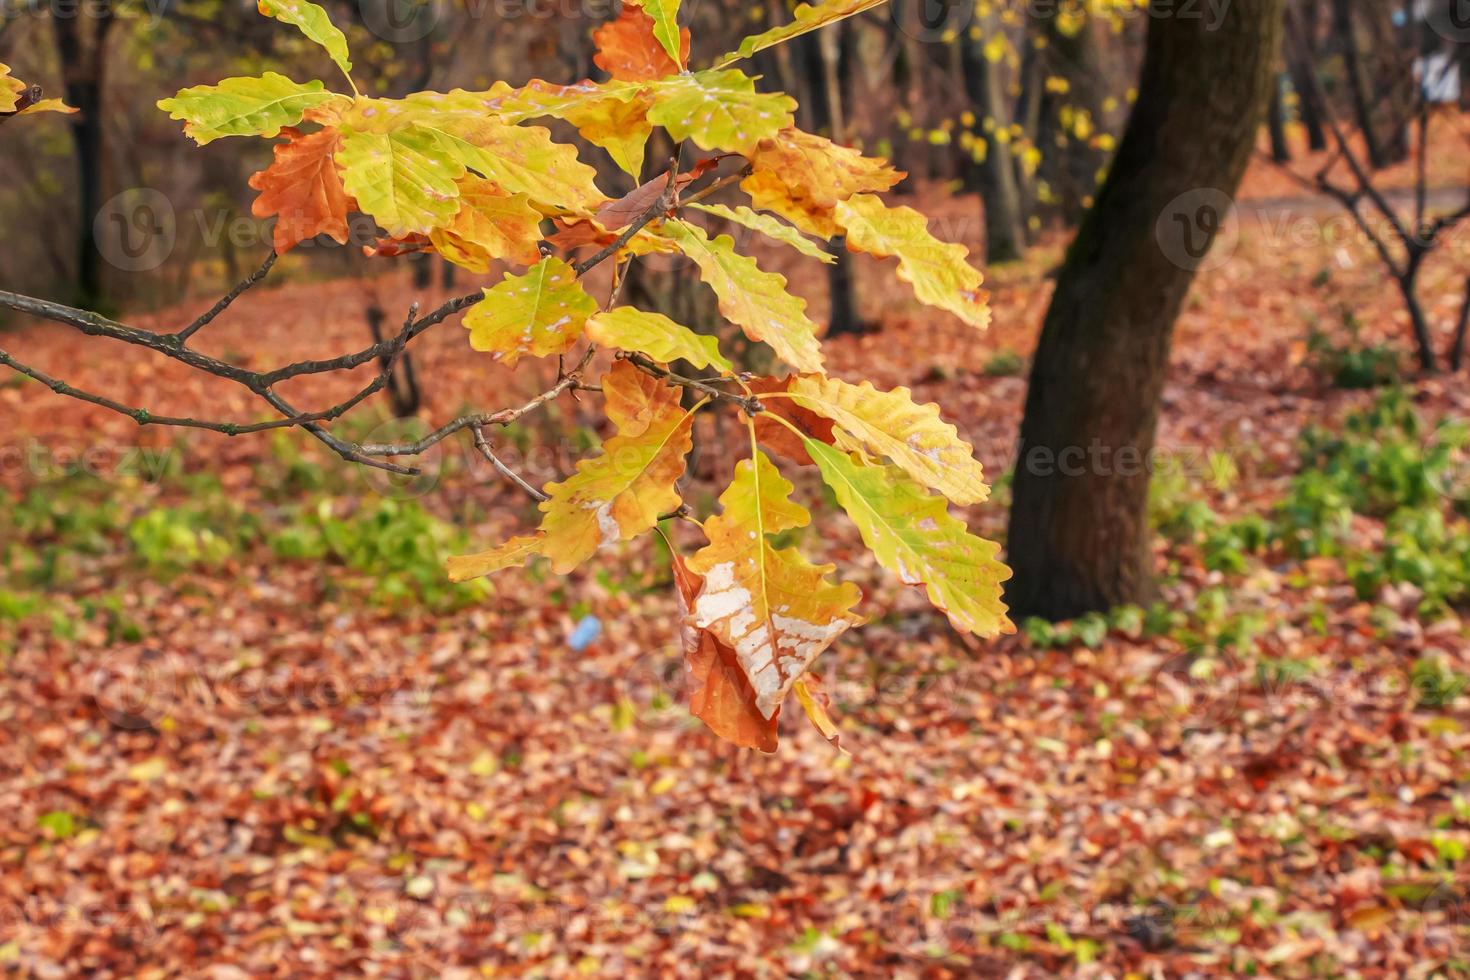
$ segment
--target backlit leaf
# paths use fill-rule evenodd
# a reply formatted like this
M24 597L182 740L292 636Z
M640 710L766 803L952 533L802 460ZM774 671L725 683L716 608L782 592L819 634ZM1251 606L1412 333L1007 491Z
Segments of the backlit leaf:
M690 712L708 726L715 735L737 745L772 753L778 745L777 724L779 713L764 718L755 705L755 693L740 666L734 650L708 630L693 626L690 613L704 580L690 571L681 556L674 552L672 557L686 671L690 684Z
M78 108L65 104L62 99L54 98L37 100L19 111L16 115L24 115L51 112L63 114L74 114L80 112Z
M760 142L791 125L795 101L782 93L756 93L753 80L736 69L680 74L651 83L655 103L648 113L649 121L665 128L675 140L691 139L704 150L724 150L744 154L753 153Z
M599 27L593 34L593 42L597 49L593 56L594 63L617 81L644 81L658 79L678 72L687 60L689 47L689 30L683 29L680 33L680 48L676 57L665 50L655 35L654 19L639 6L629 3L624 5L619 17Z
M258 9L260 13L297 28L306 37L324 48L344 75L348 75L352 68L345 37L342 31L333 25L323 8L306 0L258 0Z
M832 420L837 428L835 444L843 448L887 456L919 483L938 491L960 505L983 502L989 495L981 464L974 458L972 446L960 439L956 428L942 420L937 404L916 404L905 386L882 392L866 381L858 385L817 375L795 377L788 388L798 405Z
M399 237L412 232L426 233L448 221L459 209L457 180L465 174L464 165L443 152L436 133L412 125L383 133L347 133L336 156L345 189L356 199L361 210L374 218L391 236Z
M915 296L924 304L950 311L970 325L983 328L989 325L988 295L981 287L983 276L965 260L969 252L963 245L941 242L928 232L928 219L909 207L889 207L874 195L859 194L837 204L835 214L837 223L845 229L848 248L882 257L896 257L899 261L898 276L912 285Z
M170 113L170 118L185 121L184 132L201 145L226 136L251 136L274 137L284 128L297 125L307 110L332 102L345 102L347 98L327 91L319 80L300 84L274 72L266 72L262 76L226 78L215 85L196 86L182 90L174 97L157 102L159 108Z
M569 85L558 85L533 78L519 89L508 89L483 101L489 110L505 122L516 123L535 118L550 117L566 120L588 141L606 150L620 168L636 176L640 175L646 141L653 127L646 117L653 100L644 87L623 82L599 83L587 80ZM638 8L624 7L626 12Z
M710 543L690 558L689 569L705 578L690 615L693 626L709 630L735 651L737 661L755 693L755 706L763 717L772 719L788 691L816 657L841 633L862 620L851 610L861 595L852 583L833 584L825 577L834 566L814 566L793 548L775 549L767 536L808 524L810 517L805 509L789 499L792 487L763 453L754 456L738 462L732 482L720 498L722 512L704 524Z
M761 271L753 259L735 252L733 239L725 234L711 240L701 228L681 221L667 221L663 229L700 268L702 277L716 293L722 315L739 326L751 339L768 343L783 361L803 371L821 371L822 359L815 326L805 313L805 301L786 292L786 280L782 275Z
M511 367L524 355L545 356L564 353L575 344L589 316L597 310L597 304L583 289L571 267L558 257L546 257L522 275L506 274L502 282L484 291L484 298L468 310L463 323L470 331L470 343L475 350L488 352Z
M632 432L621 431L604 443L601 454L579 462L575 473L565 481L545 485L549 498L540 505L544 515L541 528L546 537L542 547L557 574L569 573L603 546L635 537L655 527L660 516L680 506L676 484L685 471L685 458L692 447L693 411L680 407L681 389L659 384ZM633 376L643 373L625 361L618 361L603 379L604 392L634 385L641 391L643 382Z
M441 256L476 273L488 273L492 260L503 259L528 266L540 261L538 245L541 214L532 208L525 194L509 194L490 181L467 173L458 183L459 210L449 222L430 233L430 239Z
M877 6L885 0L824 0L814 5L802 3L795 9L792 21L744 39L737 50L726 54L717 63L716 67L723 67L787 40Z
M667 364L682 359L699 368L713 366L724 372L733 372L733 365L720 353L717 338L701 335L661 314L625 306L596 314L587 323L587 335L599 345L642 353L659 362Z
M1001 583L1010 577L1010 570L997 559L998 545L970 534L965 525L949 514L945 498L929 494L895 466L861 464L844 451L815 440L807 440L807 448L840 504L856 524L865 543L883 566L896 574L906 585L923 585L932 604L947 614L954 628L985 637L1014 632L1002 601Z
M261 218L276 216L273 238L274 251L282 256L300 242L324 233L339 243L347 242L349 202L333 156L341 144L341 137L337 130L328 128L306 135L291 129L283 131L289 141L275 146L273 164L249 178L249 186L261 192L252 205L252 214Z
M834 263L834 257L804 237L794 228L779 221L770 215L759 213L744 205L732 209L724 205L696 202L688 206L725 219L749 229L759 232L775 240L791 246L801 253L824 263Z

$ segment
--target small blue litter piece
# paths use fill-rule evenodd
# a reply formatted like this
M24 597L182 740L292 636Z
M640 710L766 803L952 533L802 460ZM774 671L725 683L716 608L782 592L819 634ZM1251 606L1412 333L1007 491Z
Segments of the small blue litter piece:
M578 623L570 634L567 641L568 645L573 651L581 652L600 636L602 629L601 621L595 616L587 615Z

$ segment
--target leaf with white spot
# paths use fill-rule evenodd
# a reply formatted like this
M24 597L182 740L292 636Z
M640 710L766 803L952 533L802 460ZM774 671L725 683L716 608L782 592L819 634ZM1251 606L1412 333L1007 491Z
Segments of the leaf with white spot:
M1010 578L1010 571L997 557L1000 546L971 534L964 524L949 514L945 498L929 494L895 466L862 464L844 451L809 438L805 446L837 499L859 529L865 543L883 566L898 575L905 584L924 587L930 601L947 615L956 629L985 637L1014 632L1003 602L1001 583Z
M715 291L722 316L740 326L750 339L768 343L783 361L803 371L821 371L823 359L816 335L816 326L805 314L806 302L786 291L787 280L782 275L762 271L752 258L735 253L733 239L725 234L711 240L700 227L673 219L664 223L663 230L700 269L702 278Z
M595 342L604 346L642 353L662 363L667 364L682 359L701 369L713 366L726 373L734 372L733 366L719 351L718 341L714 336L701 335L661 314L625 306L597 314L587 323L587 334Z
M660 517L678 508L681 500L675 483L683 476L692 441L694 409L686 410L680 404L682 390L659 382L650 390L641 379L646 376L627 361L616 362L603 381L604 392L620 393L625 404L630 400L643 406L637 418L625 417L631 426L606 441L599 455L579 462L575 473L566 480L543 487L550 498L539 505L543 512L541 552L551 559L556 574L568 573L605 545L633 538L655 527Z
M522 275L506 274L502 282L484 291L484 298L466 312L463 323L470 332L470 343L475 350L488 352L512 367L523 355L546 356L564 353L575 344L587 320L597 310L597 305L578 282L575 271L560 258L546 257Z
M764 454L757 451L755 458L739 461L731 484L720 497L722 512L704 524L710 543L690 558L689 568L705 578L689 619L696 628L706 629L735 651L736 659L754 691L756 709L767 719L773 718L785 696L811 663L844 631L862 621L851 609L861 597L853 583L834 584L825 577L834 567L813 565L793 548L776 549L768 536L809 524L809 512L788 498L793 488Z
M652 32L670 58L674 61L677 69L682 71L687 53L687 40L681 37L681 32L677 22L680 0L630 0L643 9L652 20Z
M941 242L928 232L926 217L909 207L889 207L874 195L858 194L836 205L835 221L846 230L848 248L881 257L897 257L899 278L911 284L915 295L922 303L951 312L970 325L983 328L989 325L988 294L980 288L984 277L965 260L969 252L963 245Z
M706 204L695 202L689 206L758 232L795 249L802 254L827 264L834 262L834 257L803 236L794 228L781 222L772 216L755 211L744 205L733 208L719 204Z
M744 154L751 154L760 142L792 124L795 101L783 94L755 92L754 80L737 70L681 73L649 83L655 103L648 113L649 122L666 128L675 141L691 139L702 149L729 151Z
M916 404L906 386L883 392L866 381L856 385L818 375L794 377L788 389L797 404L835 422L836 445L847 450L861 450L888 457L914 479L962 505L982 502L990 495L981 464L974 458L972 446L960 438L956 428L942 420L937 404Z

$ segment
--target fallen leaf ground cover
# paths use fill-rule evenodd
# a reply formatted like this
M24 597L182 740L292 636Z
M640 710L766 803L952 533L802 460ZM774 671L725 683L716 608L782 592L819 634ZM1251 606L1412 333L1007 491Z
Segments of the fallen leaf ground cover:
M1161 602L982 644L955 636L926 602L867 562L853 574L876 621L817 661L849 754L838 754L792 710L776 756L734 751L714 741L687 713L668 556L649 540L562 578L542 569L457 587L442 579L443 556L508 538L529 514L527 502L459 444L447 445L417 482L348 469L296 435L237 437L147 429L16 381L0 385L5 513L0 518L0 803L0 964L37 975L649 975L1454 975L1470 964L1470 640L1461 618L1470 585L1469 485L1458 423L1470 417L1462 378L1415 379L1389 354L1369 359L1400 385L1348 388L1364 351L1405 349L1408 325L1369 248L1317 200L1284 200L1268 177L1242 199L1239 244L1197 282L1178 328L1155 483ZM995 324L987 334L921 310L857 258L862 300L882 331L826 342L834 376L913 387L918 401L939 401L997 481L996 501L964 512L978 532L1000 537L1028 358L1063 243L1048 238L1026 263L989 270ZM370 281L292 282L248 294L201 338L208 349L253 366L360 346L366 290L391 311L434 300L394 273ZM236 393L48 327L21 325L6 340L42 369L162 412L254 415ZM511 403L540 389L529 359L514 376L469 354L464 329L451 323L424 337L415 355L428 418ZM500 434L501 453L536 484L564 475L598 438L591 410L564 399L547 422ZM1470 247L1461 235L1425 272L1432 317L1447 340ZM945 207L943 236L978 244L979 204L965 197ZM801 546L852 568L862 550L852 529ZM692 496L706 507L718 490L718 450L700 457ZM702 422L695 445L740 445L744 434ZM192 315L187 304L135 320L159 328ZM812 474L787 469L810 504L824 506ZM325 404L346 393L302 386L292 401ZM799 281L821 322L824 284ZM413 423L375 421L353 431L401 432Z

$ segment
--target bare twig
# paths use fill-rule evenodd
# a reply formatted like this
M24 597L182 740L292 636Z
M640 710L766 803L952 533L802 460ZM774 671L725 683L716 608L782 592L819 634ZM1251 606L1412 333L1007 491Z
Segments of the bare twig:
M174 334L174 339L181 345L188 342L191 337L229 307L237 297L264 279L278 259L277 252L271 251L261 266L229 291L211 308L191 323Z
M505 464L497 457L485 436L481 425L473 423L470 427L476 449L499 473L537 501L544 501L550 498L547 495L527 482Z

